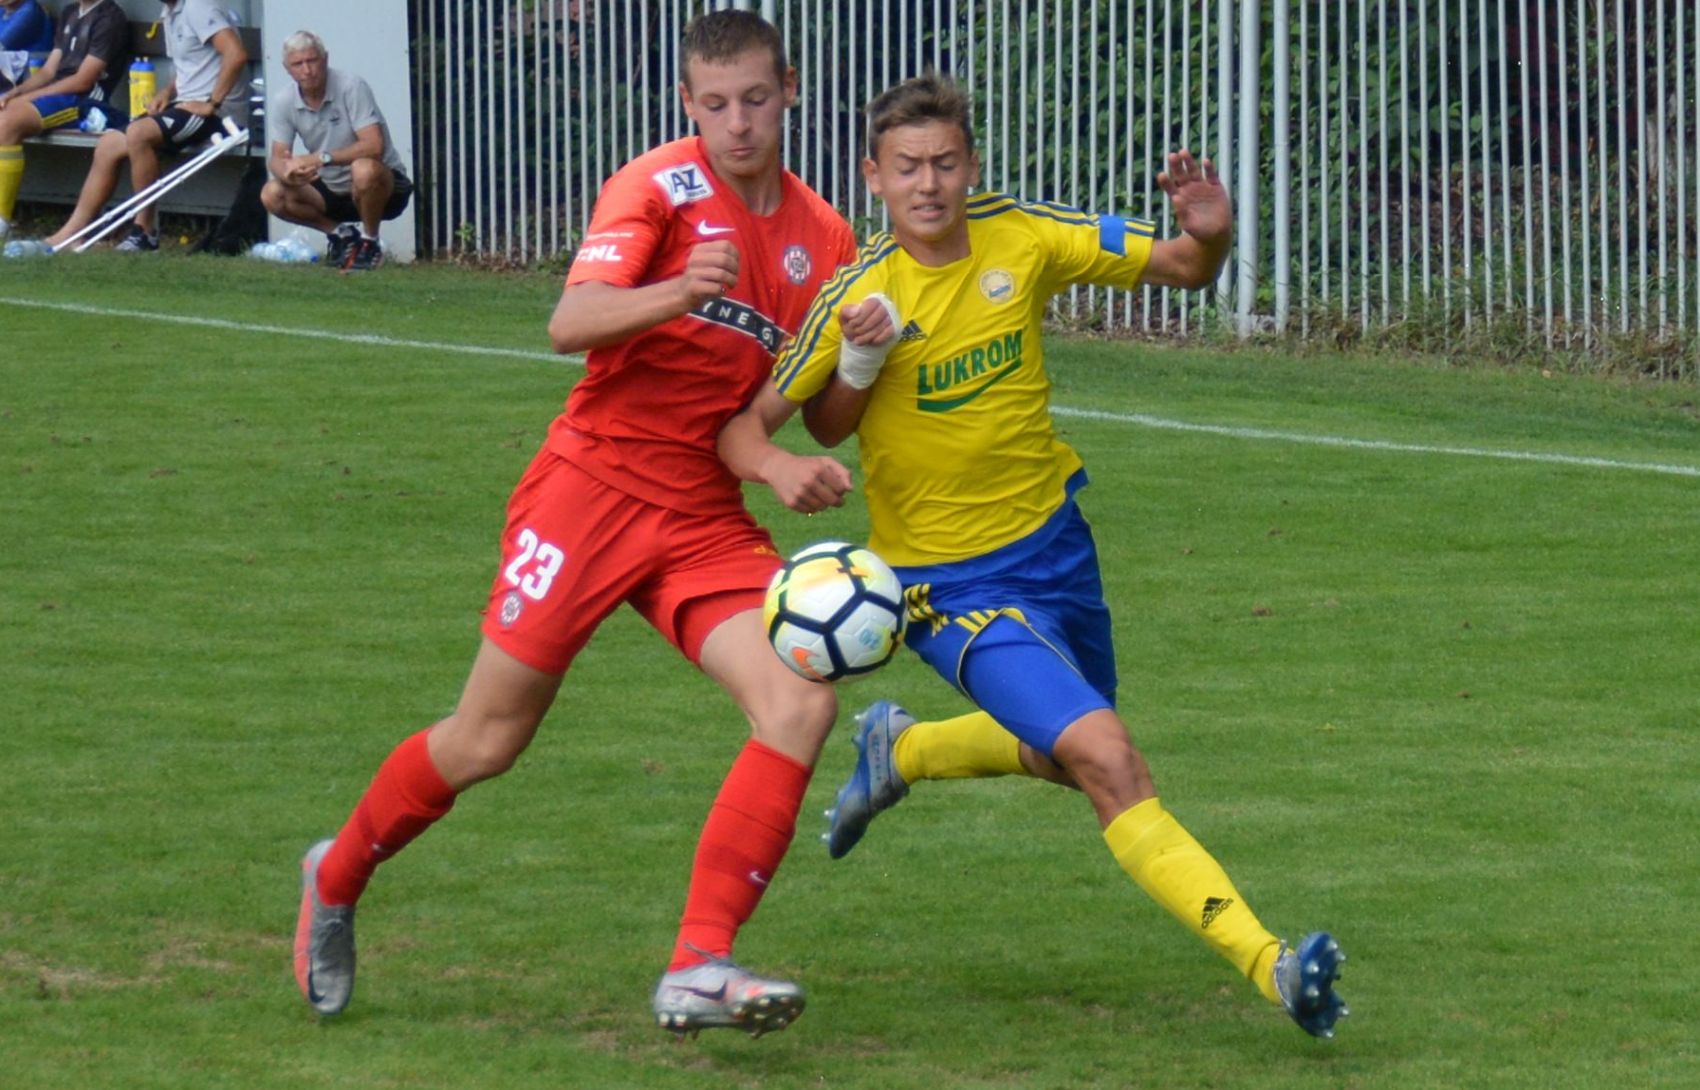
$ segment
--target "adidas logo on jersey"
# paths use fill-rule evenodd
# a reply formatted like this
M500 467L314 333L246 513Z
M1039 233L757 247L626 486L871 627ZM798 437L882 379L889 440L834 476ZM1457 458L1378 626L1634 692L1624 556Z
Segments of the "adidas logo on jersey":
M1204 902L1201 921L1201 929L1207 929L1221 913L1227 910L1235 901L1231 898L1208 897Z
M925 339L927 335L915 320L910 320L900 332L899 343L914 341Z

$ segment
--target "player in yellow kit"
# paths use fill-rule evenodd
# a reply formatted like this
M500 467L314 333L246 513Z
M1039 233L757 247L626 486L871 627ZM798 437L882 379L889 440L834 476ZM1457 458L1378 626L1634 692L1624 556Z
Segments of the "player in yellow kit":
M1181 150L1158 178L1183 233L1159 241L1147 222L989 193L968 195L980 179L966 101L950 82L931 74L901 84L869 103L865 178L889 211L893 231L875 237L825 287L774 370L774 382L721 433L720 454L742 478L767 482L786 505L808 513L840 499L843 477L773 445L769 437L801 404L811 433L827 446L858 435L874 549L892 564L906 587L909 646L983 711L948 721L918 724L890 702L878 702L859 717L857 769L839 795L828 845L835 858L851 850L874 815L900 800L916 779L1025 773L1080 787L1092 803L1111 854L1137 884L1226 958L1310 1034L1328 1037L1346 1009L1332 987L1344 954L1325 931L1288 947L1262 926L1214 858L1162 807L1146 764L1117 713L1113 642L1091 533L1074 499L1087 479L1080 457L1054 434L1040 327L1049 298L1070 283L1198 289L1212 282L1231 245L1232 209L1212 166Z

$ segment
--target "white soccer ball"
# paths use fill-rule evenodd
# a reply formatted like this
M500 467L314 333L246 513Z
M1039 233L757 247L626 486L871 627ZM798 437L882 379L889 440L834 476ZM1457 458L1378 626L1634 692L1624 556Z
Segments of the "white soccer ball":
M821 542L804 547L785 562L769 584L764 605L764 623L772 647L790 669L813 682L834 682L871 672L888 662L901 642L904 625L903 593L900 581L888 565L869 549L844 542Z

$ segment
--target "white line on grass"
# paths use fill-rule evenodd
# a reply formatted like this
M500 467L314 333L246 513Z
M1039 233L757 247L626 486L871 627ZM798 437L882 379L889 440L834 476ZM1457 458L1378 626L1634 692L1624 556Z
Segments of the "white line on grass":
M270 334L380 346L406 348L549 362L583 363L583 355L558 355L548 352L395 338L371 334L339 333L308 328L284 327L219 319L102 307L69 303L0 298L0 304L85 314L101 317L125 318L245 332Z
M1102 421L1155 429L1209 434L1235 438L1400 453L1435 454L1656 473L1700 478L1700 466L1635 462L1559 453L1429 445L1277 431L1255 428L1190 423L1135 413L1120 413L1052 406L1054 416ZM0 298L0 304L110 317L125 318L352 343L549 362L583 364L583 356L452 343L420 341L367 334L338 333L317 329L273 326L216 319L57 302Z
M1124 423L1155 429L1201 433L1246 439L1280 441L1312 445L1391 452L1452 455L1623 470L1634 470L1700 478L1700 467L1670 464L1634 462L1569 454L1404 443L1277 431L1255 428L1189 423L1133 413L1117 413L1053 406L1052 412L1056 416Z

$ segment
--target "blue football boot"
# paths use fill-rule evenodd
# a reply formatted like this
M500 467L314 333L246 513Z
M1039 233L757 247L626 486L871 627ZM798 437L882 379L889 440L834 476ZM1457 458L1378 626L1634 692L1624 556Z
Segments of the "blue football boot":
M834 807L826 812L830 830L822 837L832 859L838 859L849 853L862 837L874 816L894 805L907 795L909 787L896 770L893 753L896 739L916 721L893 702L881 700L871 705L856 717L857 727L854 743L858 751L857 763L849 779L837 794Z
M1282 948L1273 970L1275 983L1284 1007L1293 1020L1309 1034L1322 1038L1333 1038L1336 1021L1350 1014L1346 1004L1333 988L1333 983L1340 977L1339 967L1347 958L1337 942L1328 932L1314 932L1305 936L1295 948Z

